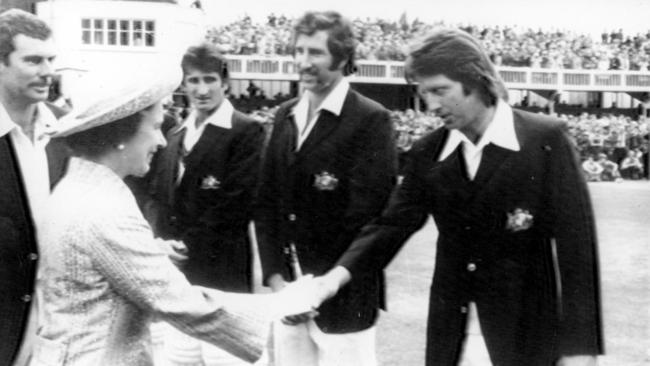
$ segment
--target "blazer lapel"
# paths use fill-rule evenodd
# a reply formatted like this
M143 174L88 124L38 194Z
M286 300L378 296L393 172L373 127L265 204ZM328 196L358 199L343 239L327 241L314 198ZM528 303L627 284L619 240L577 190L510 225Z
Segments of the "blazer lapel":
M186 173L192 170L199 165L206 154L216 145L220 145L222 141L226 138L230 130L209 124L205 126L205 128L199 139L187 156L184 159ZM186 177L187 173L183 176Z
M501 147L490 143L483 150L481 160L474 182L479 187L484 187L494 175L497 171L502 169L502 168L516 152Z
M287 159L287 165L290 166L294 164L296 160L296 156L298 152L296 151L297 145L297 140L298 132L296 123L295 118L293 114L286 115L284 120L285 124L283 127L285 143L281 148L285 149L283 154Z
M155 184L160 188L166 191L166 203L171 204L174 202L175 191L177 186L176 182L178 177L179 163L182 156L182 143L187 129L183 129L179 131L175 130L168 134L168 146L163 151L164 156L160 164L165 164L160 167L160 173L156 175L153 179L160 180L160 184Z
M330 134L331 134L338 125L341 118L326 110L322 110L319 117L315 123L316 123L311 132L298 151L298 156L303 155L308 153L313 147L318 146L319 142L326 138Z

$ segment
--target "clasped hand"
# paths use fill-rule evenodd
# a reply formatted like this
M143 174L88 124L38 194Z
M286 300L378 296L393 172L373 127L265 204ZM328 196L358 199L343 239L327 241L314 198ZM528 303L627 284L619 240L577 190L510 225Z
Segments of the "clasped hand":
M280 293L286 296L285 300L287 304L291 304L299 307L293 308L297 311L286 312L282 320L283 323L289 325L295 325L309 321L318 315L317 309L323 302L332 297L337 293L341 285L341 281L335 276L328 273L327 275L315 277L311 275L306 275L291 283L285 284Z

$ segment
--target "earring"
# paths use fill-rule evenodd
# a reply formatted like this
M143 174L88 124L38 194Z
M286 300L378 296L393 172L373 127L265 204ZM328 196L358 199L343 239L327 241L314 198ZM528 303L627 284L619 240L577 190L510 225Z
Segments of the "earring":
M123 150L125 149L125 145L123 144L119 144L115 147L119 150Z

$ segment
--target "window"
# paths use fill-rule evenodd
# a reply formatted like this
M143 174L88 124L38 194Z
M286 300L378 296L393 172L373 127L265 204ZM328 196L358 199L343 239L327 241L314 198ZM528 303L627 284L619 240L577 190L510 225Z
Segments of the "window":
M156 44L155 21L151 20L133 19L91 19L85 18L81 20L81 40L83 45L95 45L118 46L139 48L140 47L154 47Z

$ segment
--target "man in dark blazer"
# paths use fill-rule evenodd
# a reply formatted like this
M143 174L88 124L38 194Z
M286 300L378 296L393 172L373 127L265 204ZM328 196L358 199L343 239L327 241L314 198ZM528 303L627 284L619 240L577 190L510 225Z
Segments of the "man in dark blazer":
M170 130L167 135L168 145L157 154L148 177L148 197L139 197L140 204L156 235L168 239L182 240L187 247L188 260L184 264L182 269L192 284L234 292L252 292L252 255L248 227L251 217L253 195L259 175L260 155L263 146L264 132L262 125L253 119L234 109L226 97L228 82L227 62L214 45L205 43L188 49L181 61L184 75L183 88L191 103L191 111L183 124Z
M54 74L52 63L56 55L50 27L34 15L18 10L9 10L0 14L0 259L0 365L25 365L29 359L37 327L35 285L38 255L37 231L40 225L40 215L51 188L59 179L64 172L67 150L59 143L50 143L45 131L56 123L56 118L45 104Z
M435 271L431 293L427 337L426 365L451 365L459 364L512 366L529 365L596 365L596 355L603 353L596 233L590 198L574 148L558 120L511 109L504 100L503 85L479 42L466 33L456 30L442 30L430 36L412 50L406 64L407 74L418 83L418 90L430 110L436 112L446 125L415 143L402 184L395 191L388 206L379 219L364 228L349 250L338 260L337 266L320 280L323 299L331 296L348 281L385 267L409 237L433 215L439 231Z
M263 167L256 222L264 281L276 290L299 275L298 264L305 273L323 274L348 247L359 229L380 212L387 201L396 177L396 153L393 128L387 111L382 106L352 90L344 77L354 70L354 41L351 24L335 12L309 12L300 19L294 29L294 56L303 92L300 97L282 104L277 112ZM322 306L314 323L309 321L310 339L323 363L346 365L372 365L374 358L374 324L383 301L383 283L382 270L358 276L346 289ZM286 349L287 357L299 364L298 358Z

